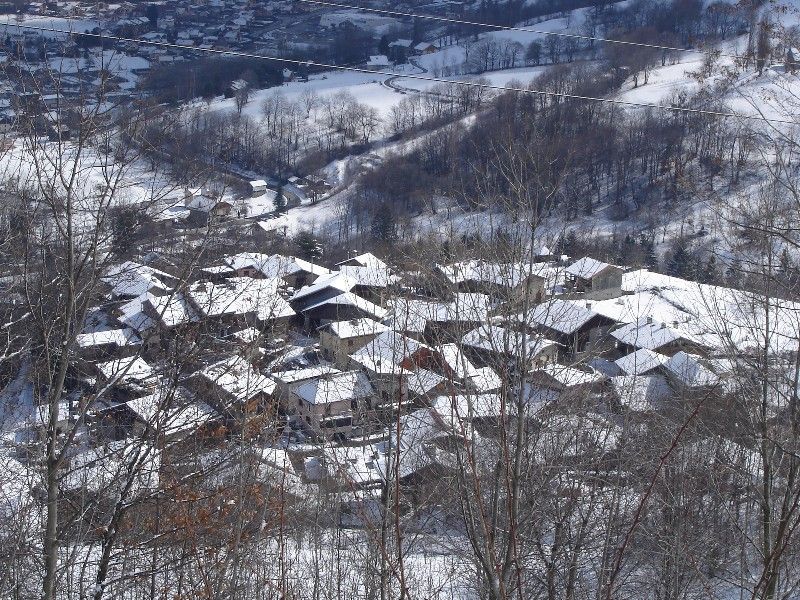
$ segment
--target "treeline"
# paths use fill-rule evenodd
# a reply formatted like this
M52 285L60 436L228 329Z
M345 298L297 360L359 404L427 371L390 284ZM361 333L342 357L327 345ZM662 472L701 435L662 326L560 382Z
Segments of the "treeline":
M226 57L224 58L204 58L172 64L157 66L140 82L141 88L155 98L164 102L178 102L199 97L210 98L226 93L234 80L243 79L254 87L271 87L283 83L282 66L266 60Z
M544 93L508 92L494 99L487 110L481 111L472 127L450 129L421 138L407 155L395 157L361 182L361 195L369 201L354 201L354 210L373 213L356 217L367 224L374 218L385 219L387 207L399 222L427 207L434 192L458 202L465 211L493 211L512 214L520 210L534 210L542 217L556 212L568 221L593 213L599 205L608 206L610 218L622 222L635 212L653 238L669 218L669 211L693 195L702 180L705 189L738 182L753 144L753 134L747 129L730 127L715 115L657 110L625 112L615 106L567 98L563 95L603 96L618 88L623 76L596 68L559 66L533 81L530 87ZM402 172L419 173L415 178L402 178L403 186L387 187Z

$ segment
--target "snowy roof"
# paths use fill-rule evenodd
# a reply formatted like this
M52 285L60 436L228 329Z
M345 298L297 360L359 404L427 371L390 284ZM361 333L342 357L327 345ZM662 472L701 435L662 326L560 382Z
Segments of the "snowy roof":
M169 296L154 296L150 294L147 295L147 302L153 309L157 317L163 325L169 328L188 323L197 321L198 317L197 313L189 304L186 300L185 295L181 293L177 293Z
M339 373L341 371L329 365L322 364L302 369L275 372L271 374L275 379L283 383L289 384L314 378L329 374Z
M329 270L313 263L294 257L276 254L272 255L257 253L246 252L225 257L223 261L234 269L253 268L261 272L265 278L277 278L302 272L314 274L319 276L329 274Z
M392 273L388 268L376 265L364 266L343 265L339 268L341 273L355 281L357 285L369 287L384 288L394 283L398 282L400 278Z
M600 261L590 257L585 257L576 261L566 268L566 272L577 277L584 279L590 279L613 265Z
M254 369L250 365L243 357L233 356L208 366L199 372L198 375L211 382L232 396L236 401L243 402L260 393L271 394L276 386L274 381L262 375Z
M479 377L478 368L469 361L461 348L456 344L451 343L438 346L433 349L441 358L444 364L446 364L453 373L456 378L463 381L468 380L473 377Z
M165 435L171 435L186 431L194 430L200 427L219 416L215 410L204 402L195 399L184 390L180 389L175 392L175 397L168 404L165 400L163 391L149 395L128 400L125 404L132 411L143 421L155 428L159 428Z
M131 261L126 261L118 265L112 266L101 279L110 286L114 295L134 297L139 296L151 290L169 291L169 286L164 282L173 279L168 274L148 266Z
M469 387L480 393L487 393L496 391L501 389L503 384L503 380L494 370L489 367L482 367L471 372L465 382Z
M304 287L297 291L292 298L292 302L317 293L330 288L344 292L349 292L356 284L355 280L342 273L335 272L319 276L313 284Z
M368 318L363 318L334 322L324 326L341 339L345 339L370 335L377 335L389 329L386 326L378 322Z
M687 387L701 387L712 386L720 382L720 378L714 373L702 364L699 356L680 351L664 363L664 367L674 378Z
M378 66L382 67L392 65L388 58L384 55L370 55L369 59L367 62L367 66Z
M95 364L97 368L107 380L117 379L121 381L132 380L143 380L153 376L153 371L151 367L145 360L137 356L133 356Z
M383 269L387 271L391 271L389 265L379 258L370 252L368 252L352 257L344 261L337 263L337 266L341 266L354 263L356 266L369 267Z
M621 404L632 411L641 412L659 408L663 402L671 396L672 391L664 377L658 375L646 376L629 375L609 378Z
M395 331L390 330L380 334L368 344L351 355L352 359L375 373L391 374L396 373L401 362L421 348L427 348L427 346Z
M277 291L281 281L277 279L254 279L246 277L237 277L218 282L198 282L190 286L186 292L192 303L204 316L239 315L253 313L262 321L293 316L295 312Z
M295 388L294 392L302 400L310 404L323 404L347 401L371 396L374 391L366 375L360 371L350 371L326 375L310 380Z
M487 323L480 326L467 333L461 341L464 345L492 352L507 354L511 356L518 357L524 353L528 358L533 358L545 349L557 345L557 343L540 335L528 334Z
M301 312L309 311L324 305L340 305L353 306L378 319L383 319L387 312L385 309L351 292L346 292L329 298L327 298L304 307Z
M406 378L408 390L419 395L426 394L446 379L440 375L425 369L418 368L414 371L407 372Z
M644 348L641 348L615 361L615 362L626 375L643 375L662 365L670 359L667 356Z
M79 347L86 348L110 344L116 345L120 347L135 344L141 343L141 339L131 328L120 328L79 334L76 338L76 342Z
M438 265L439 270L450 282L455 284L470 281L509 287L517 286L529 277L536 277L544 279L543 272L547 270L550 266L541 264L509 263L493 263L480 260L469 260L445 266Z
M573 334L599 314L580 304L560 299L552 299L531 309L521 319L530 326L542 326L563 334Z
M671 343L681 340L690 341L702 345L701 340L696 339L692 334L682 331L677 328L645 318L635 322L624 325L612 331L611 335L622 343L638 348L645 348L651 350L655 350Z
M768 301L758 293L698 283L647 271L643 269L623 274L623 292L646 293L659 298L664 305L672 305L676 314L674 319L661 318L668 322L679 321L680 331L691 333L707 347L718 353L738 353L750 351L761 351L766 343L771 353L783 353L796 351L796 339L800 333L800 303L772 297ZM763 336L769 322L769 336Z
M559 364L549 364L533 372L535 378L537 374L543 375L564 388L599 382L606 378L603 374L593 370L590 371Z

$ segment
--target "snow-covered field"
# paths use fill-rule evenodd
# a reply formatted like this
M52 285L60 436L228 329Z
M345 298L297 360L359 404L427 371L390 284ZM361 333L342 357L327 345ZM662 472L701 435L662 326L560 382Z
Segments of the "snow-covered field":
M49 17L30 15L25 15L22 19L15 15L0 15L0 36L23 34L27 31L47 37L64 37L63 31L78 33L84 33L101 26L100 21L81 17L77 18ZM50 31L26 29L25 25L47 29L51 29L56 31Z

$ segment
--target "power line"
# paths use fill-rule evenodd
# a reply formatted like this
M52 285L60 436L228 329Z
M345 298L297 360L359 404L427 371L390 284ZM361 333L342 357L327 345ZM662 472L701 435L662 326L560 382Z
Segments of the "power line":
M414 13L344 4L322 0L295 0L305 3L344 9L355 10L387 15L439 21L452 24L483 27L507 31L514 31L566 38L600 42L668 51L703 54L704 50L682 48L673 46L613 39L580 34L539 30L526 27L500 25L441 16ZM718 56L744 61L747 57L740 55L720 52ZM800 66L800 63L790 63L785 64Z
M768 123L794 125L794 121L778 119L771 119L758 115L748 115L738 113L631 101L540 90L496 85L477 81L451 80L437 77L414 74L402 74L386 71L330 64L314 61L285 58L224 49L202 48L174 43L140 39L97 33L82 33L51 27L38 26L15 23L13 27L37 31L80 36L173 49L190 52L204 52L217 55L272 61L300 66L384 76L438 83L458 85L504 92L513 92L566 99L596 102L629 107L662 110L692 114L705 114L718 117L743 119Z

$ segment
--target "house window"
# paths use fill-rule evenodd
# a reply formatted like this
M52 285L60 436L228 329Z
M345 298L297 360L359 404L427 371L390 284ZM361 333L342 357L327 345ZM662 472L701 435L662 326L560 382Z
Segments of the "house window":
M357 411L358 409L358 402L356 398L352 398L354 399L351 399L351 408L353 411Z

